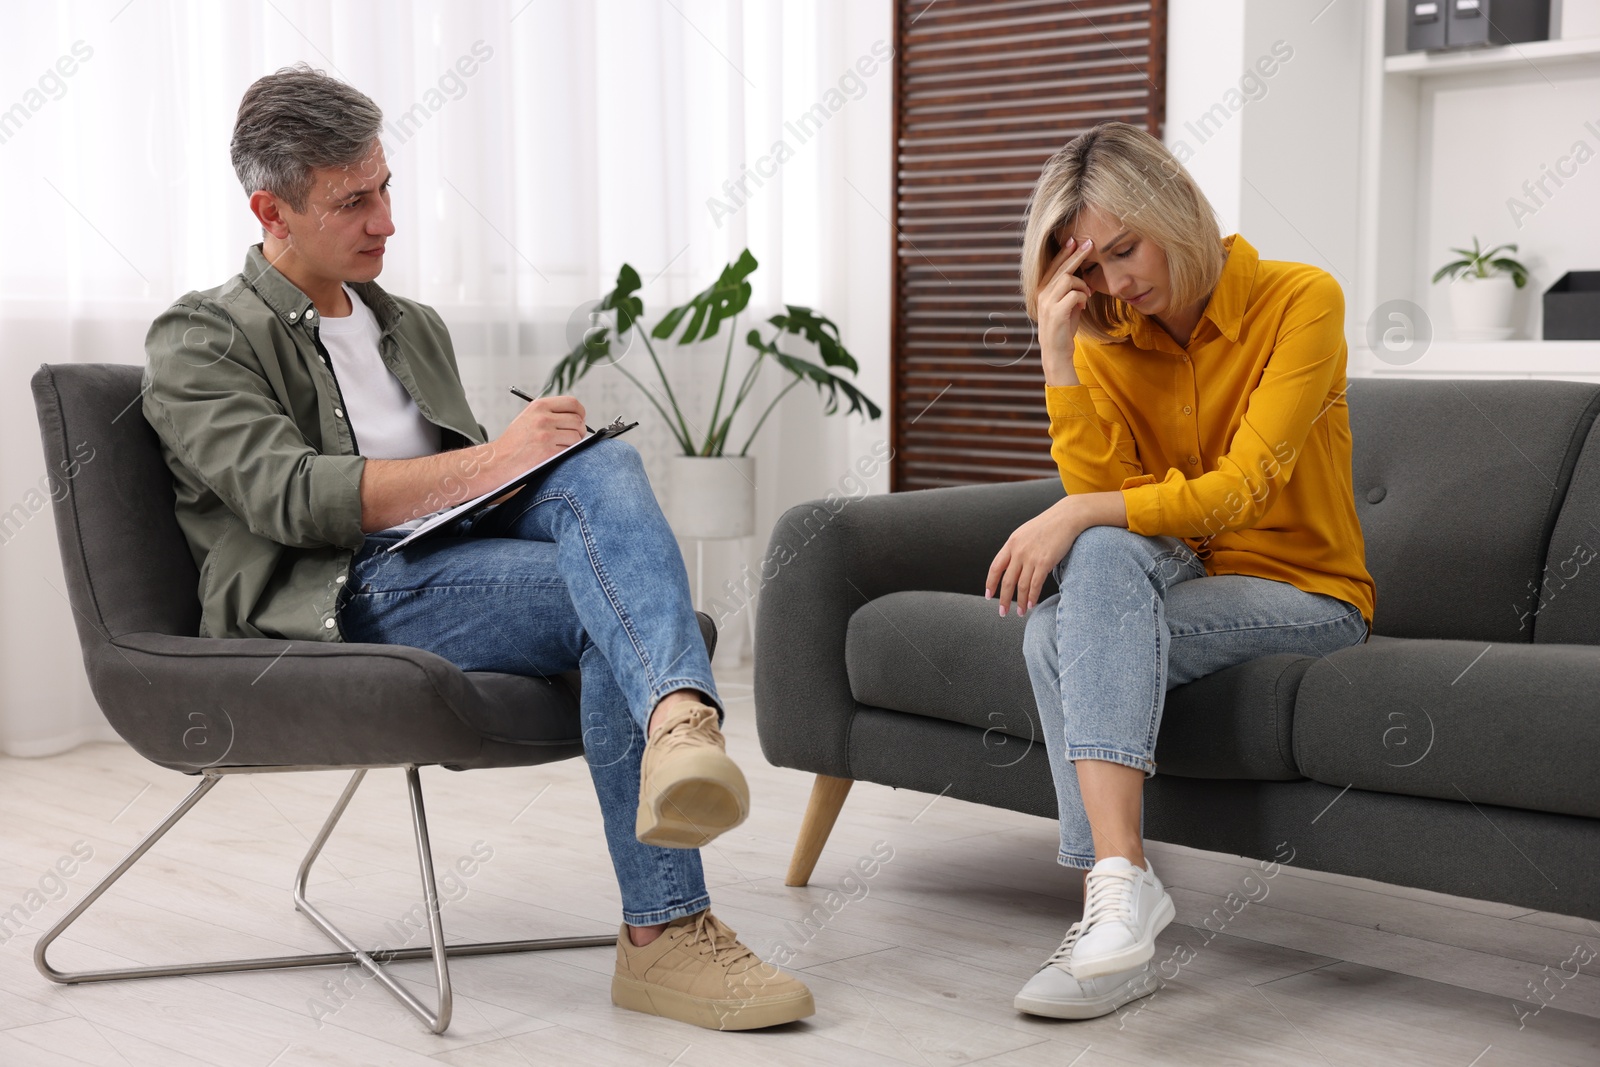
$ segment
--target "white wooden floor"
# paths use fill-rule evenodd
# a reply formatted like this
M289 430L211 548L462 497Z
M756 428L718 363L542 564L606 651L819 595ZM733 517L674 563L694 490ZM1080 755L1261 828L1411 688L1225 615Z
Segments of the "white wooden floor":
M32 911L27 930L0 944L0 1064L192 1065L423 1064L487 1067L556 1064L1078 1064L1600 1064L1600 961L1589 963L1534 1016L1527 983L1552 976L1579 946L1600 951L1600 923L1284 868L1267 882L1253 861L1152 844L1150 856L1178 904L1178 919L1159 939L1158 955L1177 976L1154 996L1098 1021L1066 1023L1017 1015L1010 999L1081 911L1071 877L1054 863L1054 824L1042 819L858 783L808 890L784 888L783 876L810 778L768 766L759 755L747 667L724 672L731 746L752 784L755 814L704 854L717 911L764 957L787 945L817 998L817 1016L779 1031L726 1035L624 1011L609 1004L610 949L458 960L454 1021L446 1036L430 1036L385 993L334 968L57 988L31 966L32 942L190 788L193 779L153 767L119 745L91 745L55 759L0 761L0 909ZM344 781L342 774L289 774L225 781L55 948L58 967L329 950L328 943L290 905L289 884L298 859ZM438 867L493 850L470 877L444 888L446 929L454 940L612 932L619 909L586 767L570 762L515 771L423 772ZM401 772L373 772L329 846L314 893L345 928L379 943L419 899ZM1200 923L1232 893L1256 897L1210 938ZM94 854L62 892L46 874L76 846ZM869 881L845 883L847 872L876 849L893 855ZM429 997L430 964L400 966L421 996ZM800 918L820 906L827 919L801 929ZM333 978L348 978L343 1000L331 993Z

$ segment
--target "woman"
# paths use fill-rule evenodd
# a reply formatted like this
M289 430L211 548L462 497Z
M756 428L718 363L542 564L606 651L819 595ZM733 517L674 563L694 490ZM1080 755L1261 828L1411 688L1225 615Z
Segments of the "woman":
M1223 239L1209 201L1163 144L1134 126L1109 121L1076 138L1046 164L1029 206L1020 274L1028 311L1038 324L1053 453L1068 496L1015 531L991 564L985 594L1027 616L1025 651L1058 794L1061 865L1085 870L1083 917L1014 1001L1025 1012L1068 1018L1097 1017L1155 989L1154 939L1175 912L1142 849L1142 784L1157 769L1153 759L1166 689L1245 661L1278 652L1318 656L1367 640L1376 599L1352 494L1342 290L1330 275L1307 264L1261 260L1239 233ZM1043 583L1053 573L1062 591L1041 601Z

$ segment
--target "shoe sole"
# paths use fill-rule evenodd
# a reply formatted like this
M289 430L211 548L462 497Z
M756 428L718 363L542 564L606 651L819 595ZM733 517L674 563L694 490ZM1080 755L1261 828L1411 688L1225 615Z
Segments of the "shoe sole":
M1081 979L1102 977L1140 966L1154 957L1155 937L1175 918L1175 910L1169 894L1164 893L1158 902L1141 940L1117 952L1081 961L1074 955L1071 961L1072 973Z
M636 836L642 843L659 847L688 849L702 847L721 834L741 824L750 812L748 788L742 774L731 760L720 753L713 757L697 759L683 768L683 776L652 796L642 798L636 815Z
M1037 1016L1074 1020L1097 1018L1109 1014L1125 1004L1153 993L1157 987L1152 975L1141 974L1109 993L1096 998L1070 1001L1052 1001L1029 996L1019 993L1014 999L1014 1009Z
M729 1031L759 1029L793 1022L814 1015L814 1000L809 990L767 998L715 1000L696 996L616 974L612 984L612 1001L618 1006L643 1013L677 1020L710 1029Z

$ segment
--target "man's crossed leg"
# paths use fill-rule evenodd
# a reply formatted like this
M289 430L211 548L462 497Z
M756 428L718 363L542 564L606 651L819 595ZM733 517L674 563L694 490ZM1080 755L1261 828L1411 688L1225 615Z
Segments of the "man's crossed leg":
M749 811L748 785L726 751L719 725L723 714L678 547L632 445L609 438L579 452L456 535L428 537L394 553L386 551L403 533L370 533L353 566L353 583L341 599L340 626L351 641L405 644L433 651L462 668L547 677L574 669L582 671L580 709L586 758L595 784L624 909L612 999L620 1005L720 1029L749 1029L792 1021L813 1013L812 996L801 982L762 962L710 913L698 847L743 821Z

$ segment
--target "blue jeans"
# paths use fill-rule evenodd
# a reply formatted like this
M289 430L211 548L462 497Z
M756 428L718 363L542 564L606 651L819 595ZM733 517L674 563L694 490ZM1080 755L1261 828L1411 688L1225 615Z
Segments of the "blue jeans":
M340 626L349 641L403 644L434 652L465 670L548 676L575 669L582 671L580 708L585 756L599 797L607 842L621 891L624 922L641 927L701 911L709 905L698 851L647 846L634 836L642 757L649 714L666 693L685 688L701 690L722 713L679 547L658 505L637 452L628 442L606 438L567 459L535 483L452 534L433 535L393 553L385 550L405 533L370 533L353 561L353 579L341 596Z
M1369 628L1357 607L1339 598L1304 591L1286 582L1241 575L1206 575L1204 563L1184 541L1174 537L1140 535L1120 527L1098 526L1084 530L1054 573L1062 591L1040 602L1030 613L1025 632L1025 657L1041 720L1058 799L1061 844L1058 863L1084 869L1095 864L1093 840L1073 760L1107 760L1155 774L1154 755L1166 690L1225 668L1276 652L1320 656L1366 640Z

